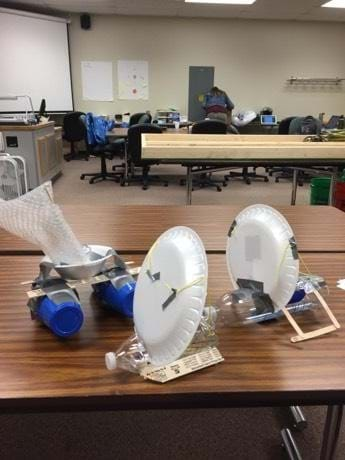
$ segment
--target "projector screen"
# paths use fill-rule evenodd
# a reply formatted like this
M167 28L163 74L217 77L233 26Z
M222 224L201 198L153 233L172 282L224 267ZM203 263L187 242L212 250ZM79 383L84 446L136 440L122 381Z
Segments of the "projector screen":
M0 8L0 41L2 51L0 61L0 96L9 96L26 95L31 96L35 112L39 110L41 99L46 99L46 112L68 111L73 110L68 42L67 22L63 19ZM0 112L25 111L28 107L24 98L17 101L6 101L0 100Z

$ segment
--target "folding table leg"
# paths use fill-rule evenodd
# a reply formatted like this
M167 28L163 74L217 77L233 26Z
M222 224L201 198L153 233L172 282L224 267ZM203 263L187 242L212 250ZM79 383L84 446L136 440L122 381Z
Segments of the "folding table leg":
M323 436L321 449L320 460L333 460L335 455L342 420L343 410L343 405L329 405L327 410L327 414L326 419Z
M287 454L289 458L289 460L302 460L302 457L291 433L289 429L285 428L281 430L282 442L282 446L286 451Z
M292 416L294 422L293 425L294 428L299 431L302 431L307 428L307 421L300 407L298 406L290 406L289 409Z

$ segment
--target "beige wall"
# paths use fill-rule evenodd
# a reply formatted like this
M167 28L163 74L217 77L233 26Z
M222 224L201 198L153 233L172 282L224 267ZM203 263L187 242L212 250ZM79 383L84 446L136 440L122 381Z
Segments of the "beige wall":
M70 42L75 109L105 114L140 111L148 109L154 112L158 108L174 107L186 114L188 109L188 65L215 66L215 83L226 90L235 103L237 109L249 109L259 110L266 105L271 106L280 117L297 114L317 114L322 111L328 114L345 112L345 83L339 87L308 87L304 89L289 86L285 80L291 76L318 77L345 77L345 63L344 54L345 32L344 25L336 23L259 21L106 16L92 16L92 29L88 31L81 30L78 16L73 16L70 28ZM82 100L80 64L81 60L108 60L114 63L114 102L91 102ZM150 95L148 101L121 101L117 99L117 78L116 63L118 59L131 60L147 60L149 64L149 87Z

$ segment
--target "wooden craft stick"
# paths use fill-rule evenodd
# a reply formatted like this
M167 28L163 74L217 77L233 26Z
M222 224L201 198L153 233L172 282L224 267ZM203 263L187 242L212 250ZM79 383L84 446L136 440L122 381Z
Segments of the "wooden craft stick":
M313 290L313 292L326 312L332 323L332 325L320 328L314 331L304 333L285 306L282 310L287 319L291 325L298 335L290 338L291 342L295 343L311 339L335 331L340 328L340 325L331 311L328 305L322 296L317 290Z

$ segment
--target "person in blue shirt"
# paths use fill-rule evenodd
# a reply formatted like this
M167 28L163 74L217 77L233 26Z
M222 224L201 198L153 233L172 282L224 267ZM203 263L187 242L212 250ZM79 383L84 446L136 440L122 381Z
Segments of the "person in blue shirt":
M228 96L224 91L215 86L205 95L204 100L203 106L205 110L206 118L220 120L227 124L231 124L231 113L234 107L233 103Z

